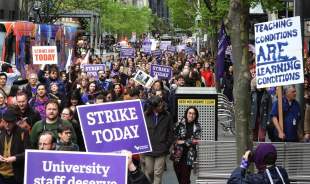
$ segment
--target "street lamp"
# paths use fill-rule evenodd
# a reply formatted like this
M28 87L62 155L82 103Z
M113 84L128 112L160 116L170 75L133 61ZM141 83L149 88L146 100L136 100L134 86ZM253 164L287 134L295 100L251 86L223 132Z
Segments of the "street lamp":
M36 14L35 17L35 22L38 23L39 23L41 19L40 15L41 5L41 1L34 1L33 10Z
M200 51L200 37L199 37L201 30L200 32L200 27L199 27L201 20L202 22L202 17L200 13L200 4L199 0L198 0L197 5L198 8L197 9L195 20L196 30L196 42L197 46L196 47L197 51L197 55L199 55Z

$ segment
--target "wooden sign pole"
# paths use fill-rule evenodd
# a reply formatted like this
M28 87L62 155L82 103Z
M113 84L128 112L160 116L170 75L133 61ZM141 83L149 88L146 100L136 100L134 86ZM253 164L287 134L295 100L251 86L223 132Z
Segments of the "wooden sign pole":
M282 106L283 108L282 97L282 87L280 86L277 87L278 104L278 119L279 125L281 130L283 131L283 112L282 108L283 110Z

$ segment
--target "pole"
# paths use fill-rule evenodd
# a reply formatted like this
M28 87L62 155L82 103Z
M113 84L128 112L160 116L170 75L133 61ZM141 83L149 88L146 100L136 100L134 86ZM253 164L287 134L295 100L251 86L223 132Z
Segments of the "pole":
M282 87L280 86L278 86L277 89L278 105L278 120L281 131L283 131L283 112L282 107L283 109L282 93Z
M301 120L299 124L300 125L299 130L303 132L304 126L303 128L304 116L304 109L303 111L304 105L304 84L297 84L296 86L295 84L297 94L296 99L298 102L301 108ZM304 0L294 0L294 16L300 16L301 20L301 28L302 40L304 40L304 19L303 12ZM302 52L304 48L302 43ZM304 58L303 56L302 58ZM303 52L302 53L303 55Z

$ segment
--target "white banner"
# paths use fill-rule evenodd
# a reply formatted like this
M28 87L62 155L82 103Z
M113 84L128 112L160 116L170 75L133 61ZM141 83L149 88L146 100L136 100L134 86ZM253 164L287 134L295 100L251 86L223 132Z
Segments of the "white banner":
M302 49L302 37L301 32L300 17L292 17L290 18L283 19L262 23L256 24L254 25L255 33L255 42L256 64L256 76L257 88L261 88L278 86L302 83L304 82L303 66Z
M33 46L32 48L33 64L58 64L57 53L57 47L55 46Z

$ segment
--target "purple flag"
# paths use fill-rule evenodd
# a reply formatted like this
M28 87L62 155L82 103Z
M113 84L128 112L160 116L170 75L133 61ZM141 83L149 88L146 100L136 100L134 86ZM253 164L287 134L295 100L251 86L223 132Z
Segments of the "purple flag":
M218 36L219 36L218 43L218 49L216 61L216 80L218 80L223 77L224 71L224 65L225 51L228 45L228 37L226 33L224 23L222 23L221 29Z

